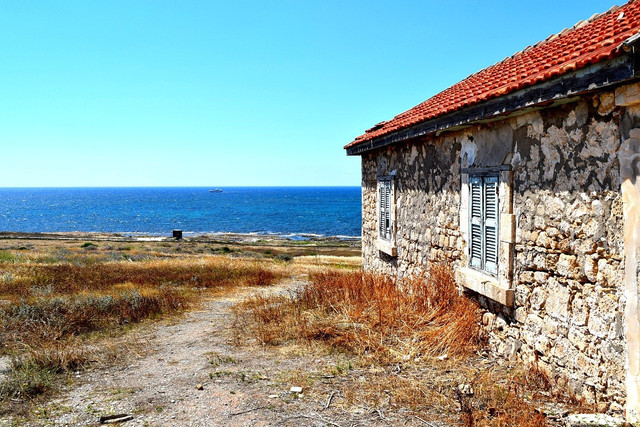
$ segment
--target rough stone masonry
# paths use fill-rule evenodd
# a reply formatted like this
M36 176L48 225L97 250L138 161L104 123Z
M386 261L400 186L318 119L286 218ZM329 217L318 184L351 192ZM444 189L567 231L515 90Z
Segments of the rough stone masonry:
M524 112L499 120L391 146L362 154L363 258L365 270L405 277L423 273L431 262L447 261L454 265L460 282L485 310L482 321L494 354L527 363L537 361L558 384L595 403L600 411L621 412L627 396L637 402L640 355L638 316L638 287L640 248L640 181L640 85L634 84L603 92L576 97L554 107ZM499 272L496 278L488 279L468 268L468 171L495 168L500 174L500 225ZM377 179L382 176L394 177L394 220L396 256L387 255L377 247Z

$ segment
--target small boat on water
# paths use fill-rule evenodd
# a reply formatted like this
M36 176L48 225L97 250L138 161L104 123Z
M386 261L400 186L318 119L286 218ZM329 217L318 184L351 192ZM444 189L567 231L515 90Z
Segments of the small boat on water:
M214 189L210 189L209 192L212 193L219 193L223 191L222 189L218 188Z

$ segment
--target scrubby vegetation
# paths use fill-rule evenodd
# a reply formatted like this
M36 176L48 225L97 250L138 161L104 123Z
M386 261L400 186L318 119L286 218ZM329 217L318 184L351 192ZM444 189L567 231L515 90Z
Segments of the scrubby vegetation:
M247 286L262 286L293 277L288 295L282 286L270 292L260 292L235 307L236 342L280 347L278 351L308 354L313 359L326 356L330 362L289 374L305 386L304 395L354 413L360 413L399 414L398 419L471 425L544 425L551 419L541 413L545 402L576 404L555 389L539 367L506 367L487 356L479 326L480 311L474 301L459 293L451 270L446 265L435 265L425 278L398 281L361 272L359 257L319 256L289 248L285 250L182 242L139 243L101 242L94 244L77 241L41 247L37 241L21 247L4 245L0 252L0 363L10 360L10 372L0 379L0 415L55 388L66 375L98 362L119 363L128 330L138 322L172 315L197 306L205 297L219 295ZM213 366L234 360L212 353L209 363ZM217 370L209 376L223 375L225 371Z
M105 353L93 344L130 325L146 319L178 312L197 304L203 294L220 293L239 286L262 286L275 282L279 274L267 264L261 261L210 256L204 257L159 258L152 253L128 253L124 258L121 252L106 251L98 252L95 244L82 244L79 250L61 249L44 253L37 251L22 253L11 251L0 251L0 354L11 358L10 374L0 382L0 400L32 398L48 390L54 383L57 374L78 370ZM85 251L94 247L90 254Z
M236 306L238 333L265 345L324 345L327 351L339 350L356 357L357 379L346 374L338 386L345 406L365 406L371 410L410 410L419 419L443 418L468 425L546 425L546 419L534 405L531 396L549 396L549 381L535 366L508 373L481 355L483 340L478 326L480 311L474 302L458 292L451 269L444 265L434 265L426 278L398 281L365 273L328 271L312 274L309 285L292 295L257 296Z
M250 299L239 306L238 313L251 313L255 322L250 322L259 340L267 344L278 344L284 341L298 339L323 341L335 348L341 348L376 360L381 363L389 363L426 356L469 354L477 347L478 335L477 321L479 314L475 305L469 299L459 296L450 272L444 267L440 266L433 269L428 280L408 280L398 284L390 278L357 272L341 273L333 270L311 275L311 283L292 299L286 296L264 297L258 296Z

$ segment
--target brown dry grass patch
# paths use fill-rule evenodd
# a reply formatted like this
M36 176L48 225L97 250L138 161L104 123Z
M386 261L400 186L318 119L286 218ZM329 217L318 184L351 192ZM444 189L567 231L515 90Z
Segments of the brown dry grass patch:
M433 265L425 278L396 281L388 277L356 272L328 271L310 274L310 284L291 295L255 296L235 307L239 335L264 345L282 346L294 344L313 347L322 344L330 351L338 350L356 357L355 371L330 386L339 391L344 408L363 407L367 410L406 411L425 419L437 419L469 425L546 425L548 420L536 409L533 401L537 391L544 390L539 396L549 396L550 382L540 380L540 372L534 368L522 369L516 375L480 355L483 343L479 330L480 311L476 303L459 293L452 271L447 265Z
M216 256L161 259L144 256L137 260L112 261L104 254L79 251L65 253L57 259L50 254L33 253L17 255L3 250L0 259L0 355L9 355L12 359L12 372L0 385L0 401L12 398L31 398L47 391L55 381L56 374L77 370L94 361L101 351L92 344L98 341L108 341L131 325L143 320L180 312L197 305L203 296L218 294L243 286L264 286L275 282L281 275L271 267L269 262Z
M427 279L412 279L397 283L389 277L373 275L359 272L343 273L332 271L311 274L309 285L292 298L284 295L270 297L256 296L240 304L236 311L240 321L246 323L260 342L267 344L280 344L291 340L322 341L335 348L341 348L353 353L375 359L379 363L387 364L422 357L447 354L451 356L467 354L474 351L478 344L478 326L479 311L472 301L458 294L452 273L444 266L437 266L432 269Z

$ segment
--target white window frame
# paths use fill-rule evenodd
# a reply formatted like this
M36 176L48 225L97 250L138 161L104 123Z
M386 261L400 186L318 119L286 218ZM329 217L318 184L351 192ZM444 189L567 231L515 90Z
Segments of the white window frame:
M376 198L377 202L376 213L376 236L377 234L376 246L379 251L391 256L397 256L396 237L396 212L395 189L396 185L395 175L379 176L377 180Z

